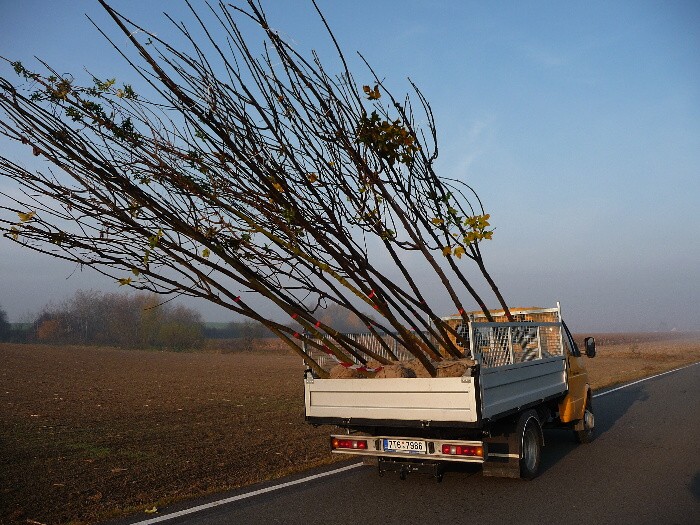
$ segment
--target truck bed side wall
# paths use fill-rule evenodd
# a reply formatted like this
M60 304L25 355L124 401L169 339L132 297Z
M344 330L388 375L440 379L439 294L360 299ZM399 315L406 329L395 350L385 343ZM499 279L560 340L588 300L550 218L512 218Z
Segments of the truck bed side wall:
M493 368L482 368L480 375L480 384L482 392L482 408L481 415L483 419L491 419L501 414L548 399L564 394L567 389L565 359L561 356L546 359Z

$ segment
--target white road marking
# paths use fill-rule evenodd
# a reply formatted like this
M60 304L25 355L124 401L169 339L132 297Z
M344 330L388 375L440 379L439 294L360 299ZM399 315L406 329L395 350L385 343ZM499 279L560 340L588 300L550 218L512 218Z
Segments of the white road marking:
M661 373L632 382L603 392L598 393L593 395L593 398L600 397L631 386L659 377L679 371L700 364L700 362L696 362L685 366Z
M131 525L147 525L161 522L223 505L279 490L329 476L335 475L362 466L364 463L357 463L348 466L309 476L292 481L241 494L231 497L204 504L180 511L163 515L139 522L134 523ZM614 392L640 383L649 380L669 374L700 364L700 361L692 364L688 365L639 380L602 392L593 395L594 398L603 396Z
M301 484L321 478L338 474L358 467L363 465L363 463L357 463L348 466L298 479L293 481L287 482L223 499L176 512L167 514L132 524L133 525L146 525L160 522L202 511L222 505L238 501Z

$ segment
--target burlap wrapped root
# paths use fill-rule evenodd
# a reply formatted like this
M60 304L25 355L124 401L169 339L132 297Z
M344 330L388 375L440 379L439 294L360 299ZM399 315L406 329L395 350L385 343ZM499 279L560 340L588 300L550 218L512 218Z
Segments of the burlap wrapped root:
M369 368L374 369L381 368L377 373L369 373L347 368L339 364L334 367L330 370L330 377L334 379L344 379L370 377L375 378L427 378L431 377L429 373L421 362L416 358L405 361L393 361L387 365L383 365L375 360L369 360L366 365ZM446 377L459 377L465 374L475 363L472 359L463 358L465 359L449 359L432 363L437 372L437 377L441 378Z
M332 379L351 379L362 378L366 376L362 374L357 370L355 369L346 368L340 364L336 364L329 372L329 377Z
M377 373L371 372L366 372L348 368L339 364L333 367L329 372L330 378L335 379L354 379L367 377L380 378L413 378L418 377L416 373L413 369L406 365L407 362L392 362L389 364L385 365L373 360L369 360L366 367L372 369L379 369ZM429 376L420 376L422 377L430 377Z

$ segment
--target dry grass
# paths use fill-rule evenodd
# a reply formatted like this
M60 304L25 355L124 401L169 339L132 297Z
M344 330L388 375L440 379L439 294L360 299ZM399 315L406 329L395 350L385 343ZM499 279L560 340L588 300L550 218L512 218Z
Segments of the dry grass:
M645 377L700 361L700 334L669 334L654 333L650 334L600 334L596 335L597 357L593 359L584 359L593 389L599 389Z
M334 461L328 451L327 436L333 429L312 427L303 423L303 368L299 359L269 341L265 346L232 353L232 343L197 354L131 351L107 348L60 347L0 344L2 363L0 401L0 523L90 523L172 502L257 482ZM697 337L620 334L597 336L599 357L585 361L596 389L700 360L700 341Z

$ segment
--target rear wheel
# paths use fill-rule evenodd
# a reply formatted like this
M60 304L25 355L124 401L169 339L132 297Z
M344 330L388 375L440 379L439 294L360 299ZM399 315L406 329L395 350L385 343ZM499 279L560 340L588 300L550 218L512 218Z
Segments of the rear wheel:
M531 417L526 420L521 436L520 465L520 477L524 479L530 480L536 477L539 471L541 459L542 441L542 431L537 417Z

